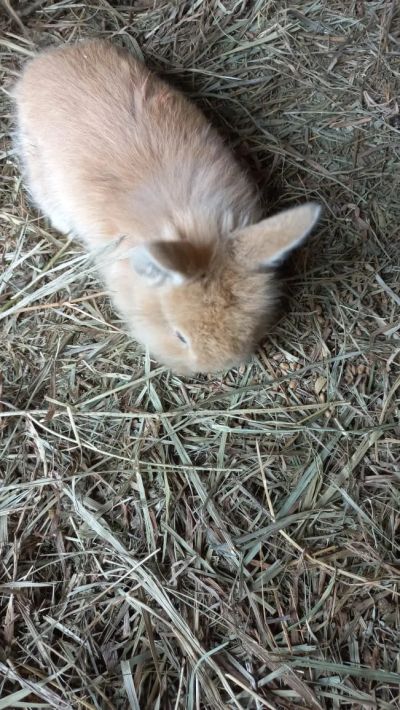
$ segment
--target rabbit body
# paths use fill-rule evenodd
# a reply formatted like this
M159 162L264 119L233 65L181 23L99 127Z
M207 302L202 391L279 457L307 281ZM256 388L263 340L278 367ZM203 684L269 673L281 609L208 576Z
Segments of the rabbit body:
M77 236L95 256L106 246L115 245L106 260L98 256L99 271L131 333L161 361L181 373L212 372L228 368L250 355L271 314L278 295L272 266L307 234L317 218L318 209L312 203L260 222L260 212L256 189L204 115L179 92L168 85L127 52L99 39L41 52L27 64L14 89L17 123L17 144L27 186L35 203L49 218L56 229Z

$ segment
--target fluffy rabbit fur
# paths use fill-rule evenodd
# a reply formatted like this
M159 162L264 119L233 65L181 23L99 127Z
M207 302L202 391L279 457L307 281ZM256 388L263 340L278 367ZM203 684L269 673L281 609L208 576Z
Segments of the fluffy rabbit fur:
M145 344L158 359L179 373L215 372L234 366L250 355L269 323L278 294L274 274L275 265L305 238L318 219L319 207L311 202L261 221L257 191L216 132L197 108L128 53L104 41L96 40L43 52L27 64L14 90L17 112L17 143L31 197L58 230L78 236L98 259L100 271L117 307L135 338ZM103 247L116 245L106 259L97 256Z

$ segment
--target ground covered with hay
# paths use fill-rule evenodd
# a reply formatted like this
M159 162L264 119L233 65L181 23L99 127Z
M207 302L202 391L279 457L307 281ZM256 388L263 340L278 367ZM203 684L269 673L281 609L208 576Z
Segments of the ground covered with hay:
M325 0L287 3L264 0L141 1L129 3L27 0L2 4L0 43L2 58L0 340L0 591L1 595L0 708L141 709L377 708L388 710L400 707L399 529L400 431L399 425L400 353L400 121L398 104L400 68L400 7L392 0ZM126 337L82 248L54 232L27 202L11 145L12 111L6 91L22 64L38 48L90 36L108 37L130 49L187 92L206 111L256 177L268 212L310 198L324 204L323 224L299 256L289 278L289 309L251 363L220 378L180 379L150 360Z

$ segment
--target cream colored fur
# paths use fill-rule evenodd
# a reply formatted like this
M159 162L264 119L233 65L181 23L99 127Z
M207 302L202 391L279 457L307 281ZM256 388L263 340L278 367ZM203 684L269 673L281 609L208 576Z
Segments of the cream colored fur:
M29 62L14 90L17 112L17 141L31 197L58 230L78 236L93 254L116 241L112 257L98 258L99 270L132 334L163 362L182 373L209 372L228 368L249 356L268 323L277 295L273 274L263 267L277 263L308 234L318 216L319 209L310 203L261 222L256 190L225 144L196 107L129 54L104 41L98 40L46 51Z

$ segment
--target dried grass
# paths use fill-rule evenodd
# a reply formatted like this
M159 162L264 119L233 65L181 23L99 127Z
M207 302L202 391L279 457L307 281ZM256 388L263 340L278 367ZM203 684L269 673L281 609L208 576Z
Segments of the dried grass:
M2 162L0 316L1 320L0 573L2 647L0 651L0 708L139 709L260 708L395 708L400 706L399 529L400 432L399 153L400 8L394 0L318 0L286 3L269 0L138 1L133 3L3 0L0 22L3 84L0 158ZM138 54L188 92L224 132L261 185L268 210L313 197L326 205L324 224L290 275L290 309L252 363L219 379L182 380L150 361L124 334L82 249L51 230L27 203L8 139L12 116L6 90L22 63L38 47L93 35L110 37Z

